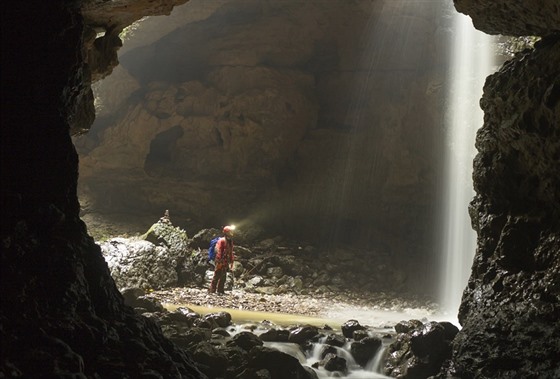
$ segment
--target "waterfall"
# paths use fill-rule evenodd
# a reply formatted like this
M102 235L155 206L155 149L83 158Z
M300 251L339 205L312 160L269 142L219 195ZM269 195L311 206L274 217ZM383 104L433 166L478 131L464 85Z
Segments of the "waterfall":
M472 229L468 212L468 205L474 195L472 180L472 164L475 153L475 140L476 130L483 125L483 113L479 105L485 78L490 74L493 67L493 52L492 37L475 30L469 17L455 12L453 23L453 38L451 42L450 72L448 80L450 84L448 96L450 100L446 117L446 135L445 180L446 185L442 218L443 222L441 253L441 263L440 302L443 312L449 317L456 317L459 307L462 293L467 283L476 247L476 234Z

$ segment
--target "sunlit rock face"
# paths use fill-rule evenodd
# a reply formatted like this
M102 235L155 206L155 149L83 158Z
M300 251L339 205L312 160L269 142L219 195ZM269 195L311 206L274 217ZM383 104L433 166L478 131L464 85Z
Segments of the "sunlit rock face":
M431 230L439 160L435 139L442 127L445 30L441 4L425 2L416 5L409 2L287 1L279 2L243 1L201 2L191 1L176 12L200 14L180 24L173 16L160 25L175 24L175 28L157 39L147 32L148 44L133 43L120 58L121 64L98 90L98 118L90 133L75 141L80 154L80 198L85 212L110 212L158 214L169 208L178 220L195 220L200 226L224 224L229 217L276 232L320 242L350 243L373 249L382 244L387 253L403 256L426 253Z
M510 17L496 9L521 9L521 2L510 1L486 7L480 2L456 1L458 8L473 11L474 24L486 31L527 35L538 32L547 37L533 50L520 53L486 81L481 106L485 113L484 125L478 132L476 146L479 152L474 161L474 183L477 194L470 207L471 216L478 235L478 246L469 283L464 293L459 318L463 328L454 341L454 368L460 377L506 377L555 378L560 375L558 364L560 325L557 320L560 313L560 178L560 40L560 19L558 2L535 3L523 2L524 12L513 12ZM546 20L541 16L546 9Z

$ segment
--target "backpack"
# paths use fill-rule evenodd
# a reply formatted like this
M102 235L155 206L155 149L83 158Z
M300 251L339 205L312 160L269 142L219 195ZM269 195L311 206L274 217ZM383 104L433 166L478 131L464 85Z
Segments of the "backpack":
M207 260L208 262L213 261L215 260L216 250L215 252L215 247L218 241L221 237L215 237L210 241L210 245L208 251L208 258Z

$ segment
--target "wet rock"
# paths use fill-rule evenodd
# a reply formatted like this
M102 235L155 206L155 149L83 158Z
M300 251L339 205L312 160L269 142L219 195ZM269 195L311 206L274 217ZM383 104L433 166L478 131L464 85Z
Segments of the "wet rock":
M228 346L237 346L245 350L245 351L249 351L253 348L257 346L263 346L263 341L258 337L254 334L250 332L241 332L236 334L228 344Z
M212 378L224 377L228 364L228 358L226 354L208 342L202 342L197 344L195 348L191 352L198 368L209 377Z
M325 344L339 347L343 346L346 342L346 340L343 336L336 334L330 334L326 337L325 342Z
M204 316L204 319L208 320L212 320L220 327L224 328L230 325L231 323L232 318L230 313L226 312L219 312L217 313L211 313Z
M449 346L446 342L446 330L442 325L436 322L429 322L425 324L421 330L415 330L412 334L410 342L410 347L413 354L422 358L429 355L437 356L443 354L445 358L445 350L447 350Z
M294 343L300 344L300 345L304 344L311 339L315 337L319 334L318 332L318 328L310 325L298 327L290 331L288 341Z
M395 341L388 346L388 356L384 370L386 375L411 379L420 378L425 378L439 373L445 361L451 358L451 340L447 338L453 335L453 333L448 325L443 325L437 322L428 322L419 326L416 319L409 322L401 322L401 327L398 329L407 331L399 333Z
M394 328L397 333L408 333L423 326L422 322L418 320L408 320L406 321L402 321L396 324Z
M236 278L240 278L243 273L245 272L245 268L243 264L237 259L238 260L234 261L233 273L235 277Z
M262 341L273 342L288 342L290 332L287 330L281 329L279 330L275 329L271 329L259 335Z
M382 345L382 339L375 337L367 337L360 340L361 341L352 342L350 350L352 355L355 360L360 366L365 367L370 360L374 358L376 354Z
M368 337L369 335L367 331L363 329L357 329L359 330L354 330L352 337L355 341L359 341L364 338Z
M250 370L259 370L266 369L270 374L270 378L275 379L287 378L300 379L313 379L317 378L316 374L312 373L304 368L296 358L290 355L277 350L261 346L257 346L250 351L249 356L249 361L248 365Z
M331 345L326 345L322 346L319 356L321 359L321 360L325 358L328 354L331 354L336 355L338 351L335 346ZM319 365L319 363L317 363L317 368Z
M319 367L323 367L325 370L333 372L334 371L341 372L345 376L348 370L346 359L340 357L335 354L329 353L323 358L319 364Z
M443 321L439 322L439 323L444 329L444 338L449 341L453 340L458 333L459 332L459 328L455 325L449 322Z
M348 338L352 338L354 331L359 330L364 330L365 328L356 320L347 320L341 327L342 332L345 337Z
M314 286L318 287L319 288L326 285L330 283L330 278L331 280L330 274L327 272L320 272L317 277L313 282Z

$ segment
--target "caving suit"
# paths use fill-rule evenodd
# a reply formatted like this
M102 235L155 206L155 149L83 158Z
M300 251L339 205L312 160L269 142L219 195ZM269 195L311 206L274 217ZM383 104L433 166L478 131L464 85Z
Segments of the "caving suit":
M234 260L233 247L233 240L225 237L221 237L216 244L215 248L216 250L215 269L212 281L210 287L209 292L212 293L216 292L220 293L224 293L224 288L228 267L233 264Z

